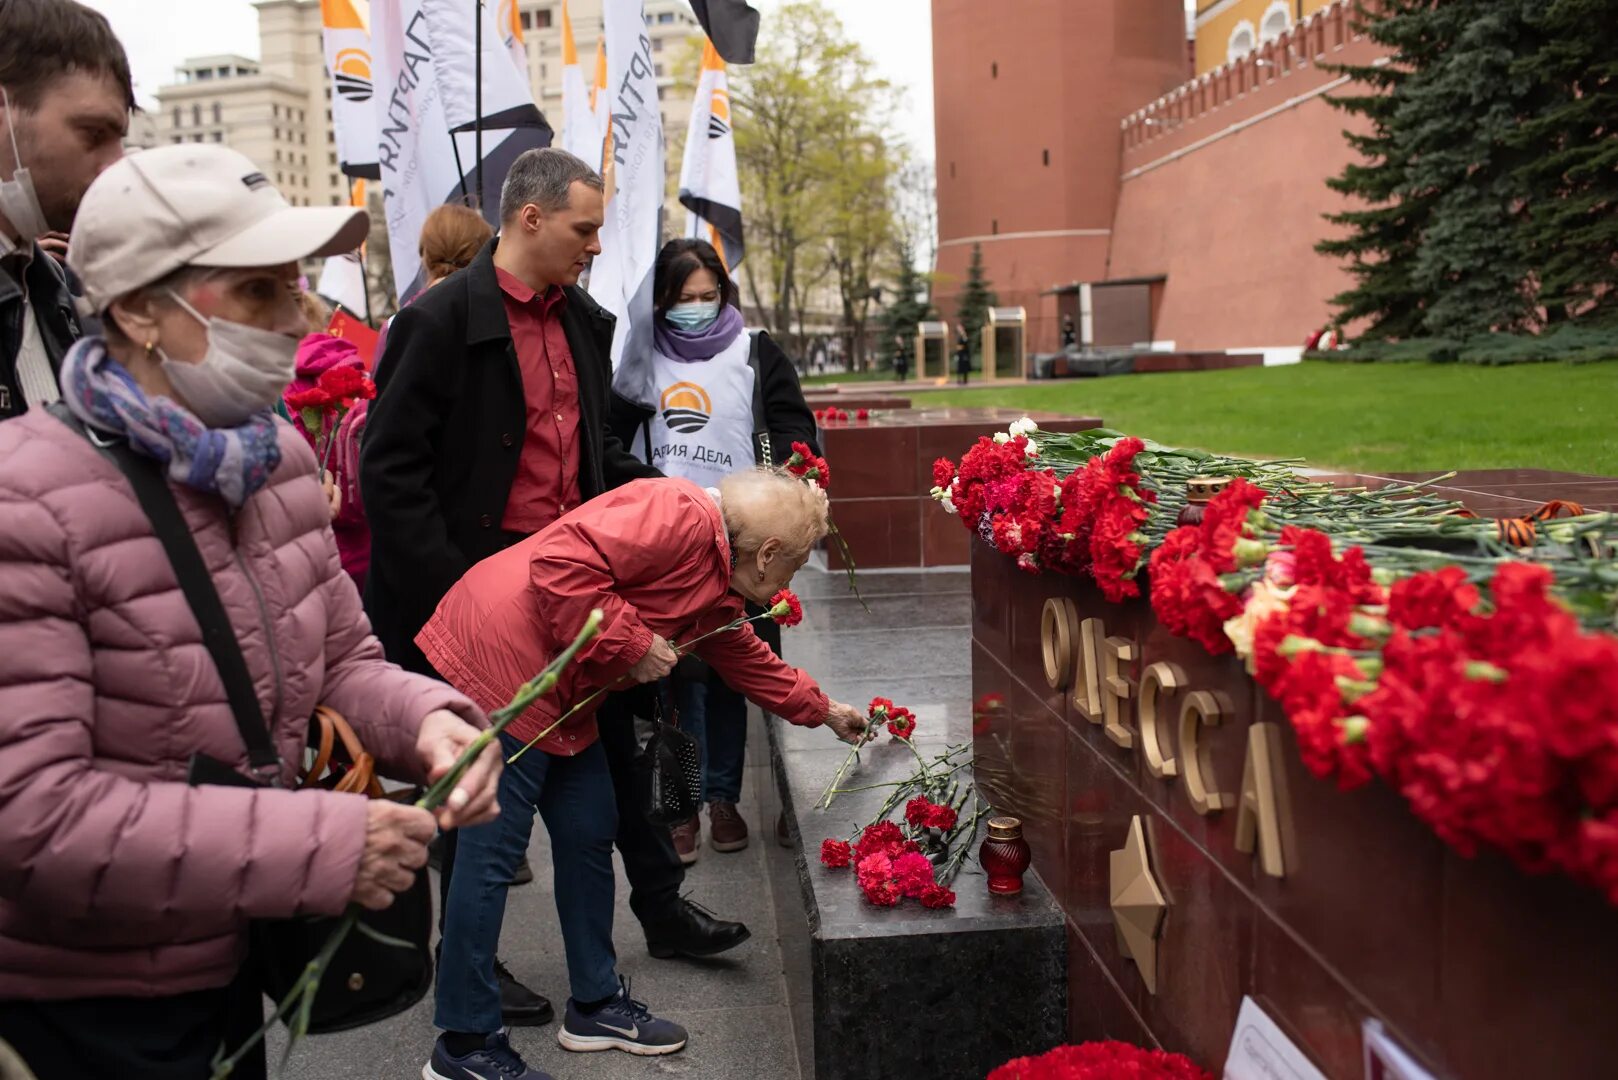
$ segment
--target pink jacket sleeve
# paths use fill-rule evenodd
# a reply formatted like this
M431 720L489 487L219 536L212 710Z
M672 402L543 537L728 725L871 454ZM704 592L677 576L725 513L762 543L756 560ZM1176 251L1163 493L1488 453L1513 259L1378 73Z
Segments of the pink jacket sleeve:
M327 574L321 585L327 603L326 676L320 700L343 715L351 723L365 748L376 757L382 775L419 784L426 779L415 744L421 721L431 711L446 708L477 728L488 727L486 715L467 698L444 681L408 672L387 661L364 612L352 579L343 571L333 536L327 529Z
M711 530L695 519L658 531L654 542L649 542L647 512L638 504L627 502L590 507L595 511L562 519L548 531L546 540L535 549L530 565L530 583L543 601L543 614L557 643L571 642L593 608L600 607L605 615L600 634L578 654L592 683L603 685L622 675L650 650L653 635L634 607L615 591L620 584L656 580L677 592L682 575L690 575L693 589L701 582L699 554L712 543Z
M15 903L68 918L102 918L132 922L163 916L215 921L223 910L255 918L338 913L351 895L366 831L364 798L327 793L189 786L182 782L138 781L95 766L93 740L97 708L118 709L116 698L96 699L92 650L79 616L62 528L43 504L0 492L0 621L0 822L0 894Z
M748 624L736 630L716 635L698 644L694 651L712 666L729 686L753 702L796 725L813 727L822 724L829 709L828 697L808 674L785 663L758 637L752 625Z

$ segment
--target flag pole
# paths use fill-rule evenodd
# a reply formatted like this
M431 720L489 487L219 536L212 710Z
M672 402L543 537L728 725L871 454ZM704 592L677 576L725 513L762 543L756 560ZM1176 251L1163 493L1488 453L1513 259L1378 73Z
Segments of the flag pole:
M476 206L481 214L483 210L483 158L482 135L483 104L482 99L482 21L481 16L482 0L474 0L474 13L476 21L475 34L475 107L474 127L475 161Z
M373 317L368 271L368 243L362 243L359 250L359 262L361 273L362 290L364 301L364 316L368 327L375 328L375 323ZM352 177L347 177L349 192L349 202L351 206L355 205L354 197L356 180Z

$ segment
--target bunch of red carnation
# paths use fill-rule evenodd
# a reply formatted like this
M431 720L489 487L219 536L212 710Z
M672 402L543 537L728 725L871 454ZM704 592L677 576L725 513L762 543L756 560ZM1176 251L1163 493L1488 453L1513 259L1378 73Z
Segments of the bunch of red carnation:
M816 483L823 489L829 490L830 469L824 458L813 453L806 443L794 442L791 447L792 455L783 466L787 472L796 477Z
M1242 613L1243 599L1238 594L1226 589L1219 576L1236 569L1235 542L1257 534L1252 518L1266 496L1264 491L1237 477L1207 505L1202 524L1173 529L1148 559L1152 607L1160 622L1174 634L1194 639L1216 656L1233 650L1224 628L1226 621Z
M1455 568L1420 574L1394 585L1389 604L1390 631L1376 688L1357 703L1367 720L1370 755L1379 773L1408 799L1415 813L1465 855L1485 844L1499 849L1529 873L1558 869L1599 888L1618 905L1618 637L1583 631L1575 617L1550 596L1551 573L1541 565L1505 563L1489 582L1487 599Z
M916 727L916 718L913 712L905 707L895 705L890 699L875 697L868 707L868 718L873 730L879 725L885 725L888 732L895 738L907 740L913 735Z
M345 415L360 402L375 399L376 389L374 382L356 365L329 368L319 376L314 386L288 393L285 398L287 408L309 434L315 445L315 450L324 470L338 428Z
M1100 1041L1058 1047L1042 1055L1013 1059L989 1073L988 1080L1133 1080L1213 1080L1212 1076L1185 1056L1160 1050L1149 1050L1118 1041Z
M981 438L963 458L958 469L947 459L938 459L932 468L936 495L961 516L962 522L1030 572L1053 569L1072 574L1089 573L1112 601L1140 594L1135 579L1145 560L1146 535L1140 530L1152 517L1157 494L1143 487L1132 461L1145 447L1140 438L1120 438L1107 453L1091 458L1085 467L1060 480L1051 471L1038 467L1038 456L1025 434Z
M894 822L882 820L865 827L852 845L842 841L826 840L822 844L821 862L829 867L839 868L853 864L858 885L867 899L876 906L893 907L904 899L916 899L927 908L952 907L955 901L954 891L936 881L934 867L915 840L907 838Z
M848 412L834 406L829 406L823 409L814 411L814 415L817 421L823 423L834 421L846 421L851 418Z

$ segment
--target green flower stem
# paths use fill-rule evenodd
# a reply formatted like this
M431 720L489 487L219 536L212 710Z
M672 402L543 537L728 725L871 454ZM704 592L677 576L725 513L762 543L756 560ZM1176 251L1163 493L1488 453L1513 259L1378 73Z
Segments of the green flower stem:
M293 1050L307 1033L320 982L337 950L357 924L364 909L351 902L318 954L308 962L301 978L279 1003L269 1019L230 1056L215 1056L211 1080L224 1080L251 1049L260 1043L276 1022L286 1020L289 1033L280 1068L283 1075ZM548 665L542 673L520 687L510 703L490 716L491 724L471 742L445 774L428 787L414 805L430 811L439 808L484 749L534 700L553 691L561 673L583 647L598 634L604 613L595 608L572 643Z
M626 683L629 677L625 675L604 686L599 688L576 704L507 759L506 765L513 764L537 744L553 732L567 720L604 694ZM676 655L684 656L699 643L720 634L735 630L751 622L776 617L775 608L756 616L743 617L700 636L687 643L673 645ZM531 703L531 699L518 709L519 713Z

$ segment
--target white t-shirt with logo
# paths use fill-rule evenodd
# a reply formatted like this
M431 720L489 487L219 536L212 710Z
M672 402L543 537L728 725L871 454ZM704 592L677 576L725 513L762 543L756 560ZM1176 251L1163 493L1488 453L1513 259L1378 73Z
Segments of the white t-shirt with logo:
M753 370L748 364L751 336L742 332L728 348L706 361L682 362L652 351L653 415L649 424L650 448L644 438L634 440L633 453L666 475L686 478L705 487L715 486L722 477L757 464L753 433Z

